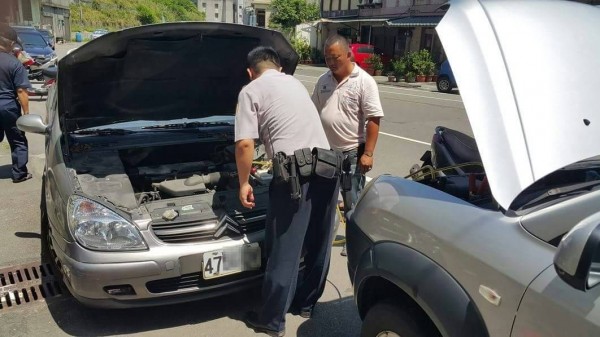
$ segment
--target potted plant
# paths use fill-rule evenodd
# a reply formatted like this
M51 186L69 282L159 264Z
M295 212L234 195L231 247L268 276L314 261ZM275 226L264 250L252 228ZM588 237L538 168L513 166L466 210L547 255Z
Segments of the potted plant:
M435 63L432 61L428 61L427 64L427 77L426 81L428 82L432 82L433 81L433 77L435 73Z
M383 64L380 56L376 54L372 54L372 55L368 57L365 61L367 67L366 71L371 75L381 76L381 73L383 69Z
M405 80L407 83L411 83L415 82L415 78L416 76L414 72L413 71L409 71L405 73Z
M400 59L396 59L392 61L392 70L395 76L396 81L398 81L402 78L405 73L407 68L407 65L406 58L404 57Z

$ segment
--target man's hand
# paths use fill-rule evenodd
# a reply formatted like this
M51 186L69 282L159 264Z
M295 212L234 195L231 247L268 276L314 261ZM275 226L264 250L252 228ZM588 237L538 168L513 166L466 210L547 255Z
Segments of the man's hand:
M372 169L373 163L373 157L368 156L364 154L363 154L360 159L359 162L361 172L363 175L365 174Z
M22 115L26 115L29 114L29 97L27 93L27 90L23 88L19 88L18 90L17 88L17 96L20 104L22 108Z
M239 198L242 205L247 208L252 208L255 206L252 186L249 184L249 180L253 157L254 145L254 140L250 139L243 139L236 142L236 149L235 153L236 159L236 164L238 171L238 176L240 188Z
M246 183L241 186L240 187L239 198L242 205L247 208L251 209L256 206L254 200L255 202L252 186L248 183Z

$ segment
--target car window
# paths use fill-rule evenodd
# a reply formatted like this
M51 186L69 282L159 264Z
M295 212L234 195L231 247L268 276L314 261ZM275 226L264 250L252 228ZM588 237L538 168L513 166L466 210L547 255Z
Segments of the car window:
M22 33L18 33L18 35L22 41L24 45L37 46L43 47L47 46L47 42L46 41L42 36L42 35L38 33L20 32Z
M361 53L373 54L374 52L374 48L370 46L363 46L358 48L358 52Z

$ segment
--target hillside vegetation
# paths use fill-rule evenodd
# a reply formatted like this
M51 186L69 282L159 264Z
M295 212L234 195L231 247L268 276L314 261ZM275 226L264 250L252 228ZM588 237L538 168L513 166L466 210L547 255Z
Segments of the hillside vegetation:
M96 29L103 28L113 31L129 27L162 22L189 21L204 21L205 14L199 11L194 3L190 0L82 0L71 4L71 31L92 31Z

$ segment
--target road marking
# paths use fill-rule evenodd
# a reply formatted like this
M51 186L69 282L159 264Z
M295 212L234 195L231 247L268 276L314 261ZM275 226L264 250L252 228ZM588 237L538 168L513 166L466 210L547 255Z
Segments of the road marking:
M396 138L404 140L421 144L430 146L430 143L425 142L409 138L396 135L383 132L379 132L379 134Z
M401 95L415 97L431 99L438 100L463 103L462 102L462 100L458 100L443 98L429 96L410 94L409 93L395 92L385 91L380 89L379 92L382 93L390 94L395 95ZM299 81L314 84L318 83L315 81L310 81L306 80L298 79ZM393 89L402 90L415 90L417 89L409 88L395 88ZM313 78L315 77L303 75L294 75L296 76L300 76Z

